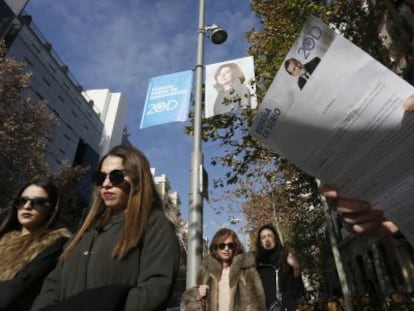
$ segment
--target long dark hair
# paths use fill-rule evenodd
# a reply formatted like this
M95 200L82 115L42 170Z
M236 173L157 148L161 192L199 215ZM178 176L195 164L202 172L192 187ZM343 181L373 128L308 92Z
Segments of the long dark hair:
M110 156L118 157L122 159L124 170L130 178L130 184L129 195L125 215L125 222L121 234L112 254L113 258L122 258L126 256L130 250L134 248L140 241L144 233L148 220L153 208L158 208L162 209L162 201L155 187L151 171L149 162L142 152L131 146L119 145L112 148L99 162L99 170L101 169L103 161ZM72 241L65 249L61 256L64 260L70 255L76 247L84 233L96 223L109 218L111 210L105 207L104 202L100 194L100 188L95 186L93 190L90 210L86 218L78 232Z
M272 253L276 256L278 257L278 265L283 265L286 263L286 259L288 255L288 250L283 246L280 238L275 227L271 224L266 224L259 228L257 233L256 242L256 263L259 264L263 257L268 256ZM264 249L261 243L260 235L263 230L265 230L266 229L270 230L274 235L275 237L275 249L269 251Z
M0 237L6 233L15 230L20 230L22 226L21 225L18 220L17 213L17 206L15 202L16 199L19 198L26 188L33 185L41 188L48 194L48 198L50 203L50 213L49 217L45 223L37 230L31 234L32 240L35 238L40 236L47 232L55 223L57 219L60 210L59 205L59 191L57 186L53 178L49 177L37 177L24 185L16 194L12 202L10 203L7 214L0 226Z

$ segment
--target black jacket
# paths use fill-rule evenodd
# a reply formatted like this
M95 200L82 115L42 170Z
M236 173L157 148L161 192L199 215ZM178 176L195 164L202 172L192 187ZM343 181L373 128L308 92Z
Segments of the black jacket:
M278 270L278 284L282 299L282 305L288 311L296 311L299 299L303 296L304 289L302 280L300 276L294 277L293 268L288 265L286 259L287 252L286 252L281 249L277 251L266 251L262 250L258 255L257 260L257 268L262 281L265 292L266 302L268 309L276 300L276 270Z
M33 301L40 291L44 279L51 270L56 266L57 262L67 238L61 237L52 245L47 248L33 259L30 263L26 265L23 269L19 271L13 279L5 281L0 281L0 310L5 311L25 311L30 310L30 307Z
M310 76L316 68L319 63L321 59L318 57L316 57L307 63L303 65L308 75ZM306 83L308 81L304 78L299 76L298 81L298 85L300 89L302 89Z
M41 310L46 307L60 302L62 311L65 305L69 311L74 302L73 310L95 310L97 305L105 305L104 310L164 310L172 293L179 262L179 246L173 225L165 216L161 210L156 209L152 212L142 241L122 259L113 259L111 255L124 224L124 215L117 216L101 230L92 229L86 232L74 250L68 258L60 262L56 268L47 278L40 294L34 304L32 311ZM116 289L119 296L104 294L111 288ZM109 308L109 303L114 303L113 307ZM118 301L118 297L127 297ZM99 297L99 299L94 299L90 297Z

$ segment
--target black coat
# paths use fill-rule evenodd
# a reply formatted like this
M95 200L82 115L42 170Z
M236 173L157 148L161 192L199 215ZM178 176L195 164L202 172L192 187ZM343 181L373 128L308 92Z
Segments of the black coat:
M31 310L41 310L60 301L61 305L56 310L93 310L98 310L100 305L106 306L101 310L164 310L172 293L179 262L179 249L178 240L173 225L165 216L161 210L156 209L152 212L142 241L122 259L112 259L112 253L124 224L124 215L117 216L101 230L92 229L86 232L79 242L75 249L67 259L60 262L56 268L47 278L40 294ZM111 289L115 290L111 294L107 294ZM113 303L113 307L108 306Z
M0 281L0 310L5 311L25 311L29 310L33 301L40 291L44 279L52 269L56 266L57 262L67 238L61 237L52 245L47 248L38 255L21 270L16 275L12 280Z
M279 290L282 296L282 305L288 311L296 311L299 299L303 296L304 292L303 282L302 281L301 276L295 277L293 272L293 268L288 265L286 256L287 252L280 249L276 251L266 251L262 250L258 255L257 260L257 268L265 290L266 302L268 309L276 300L276 270L278 270Z

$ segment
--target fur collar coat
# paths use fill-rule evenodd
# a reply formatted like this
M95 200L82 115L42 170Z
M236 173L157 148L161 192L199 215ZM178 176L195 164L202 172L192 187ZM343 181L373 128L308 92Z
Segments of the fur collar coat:
M68 238L71 235L67 229L62 228L56 230L50 231L35 239L32 243L28 244L29 235L22 236L20 231L12 231L4 234L0 240L0 281L3 281L13 279L17 272L18 272L47 248L54 244L56 240L62 237Z
M229 311L262 311L266 310L264 293L262 283L255 266L255 257L250 253L235 255L230 270L229 282L230 288L230 306ZM199 299L197 287L187 290L183 295L181 301L181 309L187 311L203 310L210 311L218 311L218 298L219 282L221 277L222 267L221 263L210 255L203 259L198 276L198 285L207 284L210 289L205 302Z

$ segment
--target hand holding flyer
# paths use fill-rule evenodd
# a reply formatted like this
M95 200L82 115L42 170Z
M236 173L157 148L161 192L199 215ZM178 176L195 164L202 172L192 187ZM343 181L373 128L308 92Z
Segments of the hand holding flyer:
M414 114L404 110L404 103L414 92L413 87L360 49L315 18L310 17L305 24L303 30L287 55L284 66L277 74L260 106L251 131L252 135L306 172L338 190L342 196L364 200L384 211L385 216L395 222L410 242L414 243L414 214L410 212L414 202L414 168L412 164L414 159Z

